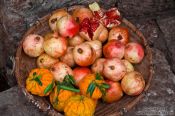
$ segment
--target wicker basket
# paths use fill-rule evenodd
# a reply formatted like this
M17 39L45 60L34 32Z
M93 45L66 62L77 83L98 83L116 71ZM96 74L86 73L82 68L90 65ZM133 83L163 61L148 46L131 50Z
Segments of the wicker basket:
M110 104L108 104L100 102L97 106L95 114L95 116L106 116L110 115L112 116L121 115L129 110L138 103L140 99L144 97L145 93L148 89L150 85L152 78L153 71L152 62L152 57L151 50L148 45L146 40L143 35L140 31L136 29L136 27L123 17L122 22L122 26L128 27L130 35L130 39L133 41L139 42L144 48L145 52L145 56L142 62L142 63L135 65L135 69L143 74L144 78L146 82L146 86L143 92L138 96L133 97L125 95L124 96L120 101ZM25 81L28 75L31 70L32 69L36 67L36 58L32 58L26 55L23 50L22 48L22 44L25 37L29 34L36 33L42 35L43 35L47 32L51 30L50 29L48 25L48 20L52 13L56 12L57 10L43 17L33 26L27 31L23 37L22 41L20 43L16 53L16 65L15 72L17 81L19 86L25 95L28 100L33 103L40 109L43 111L48 113L48 115L55 116L62 116L62 114L53 109L53 108L47 99L47 98L36 96L29 93L25 88ZM72 10L77 7L84 7L82 6L74 6L66 9L71 13Z

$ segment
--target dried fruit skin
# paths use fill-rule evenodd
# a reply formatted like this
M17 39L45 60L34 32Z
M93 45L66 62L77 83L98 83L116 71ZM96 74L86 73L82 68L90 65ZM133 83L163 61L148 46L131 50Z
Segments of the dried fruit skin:
M37 69L33 69L29 74L28 78L26 80L26 87L27 91L28 91L35 95L42 96L48 96L50 93L52 89L46 93L44 93L45 89L51 84L53 83L53 87L54 85L54 80L53 76L49 70L47 69L43 69L35 68ZM39 75L39 79L41 83L38 83L38 81L34 80L37 76L38 77Z
M93 17L93 15L91 11L87 8L78 8L73 11L73 16L75 20L78 18L78 21L81 22L84 20L82 19L88 18L89 18L89 19Z
M42 36L35 34L31 34L26 37L25 38L23 42L23 49L26 54L31 57L37 57L43 53L44 51L43 47L44 39Z
M67 10L61 9L59 10L53 14L52 15L49 19L49 25L51 29L51 30L56 31L57 31L57 29L56 25L58 20L60 20L60 17L61 19L64 15L65 16L69 14L65 11Z
M109 33L109 36L108 41L113 40L114 39L119 41L123 44L126 45L129 41L129 33L127 28L123 27L115 27L111 29Z
M52 57L57 58L65 54L67 49L67 40L65 38L61 37L53 37L44 41L44 49L47 54Z
M93 116L94 114L96 105L92 99L81 95L77 95L73 96L68 100L67 105L66 105L64 110L65 116Z
M117 58L122 59L124 55L125 51L125 46L120 42L116 40L112 40L110 41L106 44L103 46L103 53L106 58Z
M119 82L115 82L107 80L105 82L110 85L110 88L106 90L106 93L104 97L103 95L103 100L108 103L112 103L121 99L123 95L123 92L121 86Z
M132 63L140 63L144 57L144 50L140 44L133 42L131 42L127 44L125 48L125 54L124 55L125 59Z
M50 70L51 70L51 74L52 73L55 80L61 82L63 81L65 76L69 74L69 75L73 75L72 69L66 64L62 62L58 62L52 66Z
M41 55L37 58L37 66L40 68L49 68L54 64L60 60L54 58L50 56L45 53Z
M116 58L112 58L110 59L106 59L104 63L104 67L103 72L104 77L110 80L114 81L118 81L122 79L126 73L126 68L122 61L120 59Z
M56 110L60 111L64 111L64 109L68 100L70 97L75 95L75 93L70 91L61 89L58 93L58 90L56 86L54 89L54 91L52 91L49 97L50 97L50 101L52 105Z
M121 82L121 86L124 92L128 95L135 96L135 95L139 95L144 89L145 85L145 81L142 75L141 74L141 73L134 71L132 72L130 72L125 75Z

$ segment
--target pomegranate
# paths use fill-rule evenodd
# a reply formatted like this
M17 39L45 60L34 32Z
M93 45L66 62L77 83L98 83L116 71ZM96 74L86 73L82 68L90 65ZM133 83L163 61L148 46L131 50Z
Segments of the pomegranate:
M44 37L44 41L45 41L54 37L56 38L60 36L59 35L58 32L49 32L45 34Z
M107 40L108 36L108 30L97 20L93 18L94 19L90 19L86 18L80 23L80 34L79 32L80 36L81 36L87 40L89 41L92 40L98 40L102 42L105 42Z
M79 32L79 26L76 22L71 15L68 15L64 16L57 21L57 26L58 32L59 32L61 36L66 37L72 38L74 36Z
M101 76L103 74L103 70L104 64L105 59L103 58L98 58L100 59L96 59L96 60L91 67L92 72L95 73L99 73Z
M73 76L75 80L77 86L78 84L81 80L82 79L84 79L82 78L91 73L91 70L89 68L85 67L75 67L77 68L73 69Z
M112 59L107 59L104 61L104 65L103 74L106 78L112 81L118 81L122 79L126 73L126 68L122 61L120 59L116 58L110 58Z
M68 41L69 45L75 47L75 46L80 44L84 42L85 40L81 37L78 35L77 35L72 38L68 39Z
M66 64L62 62L58 62L56 63L53 65L52 65L51 69L50 69L53 75L55 80L61 82L63 81L65 76L69 74L69 75L73 75L73 72L71 68Z
M113 40L114 39L119 41L123 44L126 45L129 41L129 33L127 28L123 27L115 27L111 29L109 33L109 36L108 41Z
M51 17L49 19L49 25L51 29L51 30L56 31L57 31L57 26L56 28L57 21L58 21L64 16L68 15L67 11L63 9L58 10L57 12L53 13Z
M73 56L76 63L77 64L80 66L88 66L94 63L96 56L95 50L88 44L87 43L83 43L83 44L78 45L74 48L73 52Z
M126 68L127 72L131 72L134 71L134 68L132 64L127 60L123 59L122 61L124 64Z
M93 2L95 3L89 5L89 7L93 12L93 16L94 14L95 19L99 20L105 27L110 28L115 27L121 24L121 18L120 13L117 8L112 8L106 11L105 11L102 9L100 7L97 2Z
M122 59L124 55L125 51L124 53L125 47L121 42L120 42L116 40L112 40L110 41L105 45L103 47L103 53L106 58L117 58Z
M102 43L101 42L97 40L92 40L94 41L85 42L87 43L95 50L96 54L96 59L101 57L102 55Z
M53 37L50 39L48 39L44 41L44 49L46 53L52 57L57 58L65 54L67 49L67 40L65 38L61 37L56 37L58 38Z
M78 22L82 22L84 20L82 19L88 18L89 18L89 19L93 17L93 15L90 9L82 7L83 8L78 8L73 11L73 15L74 19L80 21Z
M23 42L23 49L25 53L31 57L37 57L43 53L44 51L43 47L44 39L42 36L35 34L31 34L26 37L25 38Z
M37 66L40 68L49 68L54 64L60 60L54 58L50 56L45 53L41 55L37 58Z
M104 81L111 86L110 87L110 88L107 89L106 92L105 96L102 97L103 101L108 102L106 103L111 103L117 101L121 99L123 95L123 90L122 92L121 84L119 82L115 82L108 80Z
M125 48L125 54L124 55L125 59L132 63L140 63L142 60L144 56L144 51L141 45L137 43L133 42L131 42L127 44Z
M135 95L139 95L144 89L145 85L145 81L142 75L141 74L141 73L134 71L132 72L130 72L125 75L121 82L121 86L124 92L128 95L135 96Z
M73 56L73 51L74 47L68 47L66 54L60 57L60 60L68 65L68 66L73 67L75 66L75 62Z

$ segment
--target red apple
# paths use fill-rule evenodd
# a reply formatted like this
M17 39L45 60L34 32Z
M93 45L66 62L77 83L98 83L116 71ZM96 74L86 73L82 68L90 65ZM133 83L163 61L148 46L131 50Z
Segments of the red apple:
M123 92L121 86L119 82L115 82L108 80L104 81L108 84L109 84L110 88L107 89L106 92L105 96L102 97L103 101L108 102L106 103L111 103L117 101L121 99L123 95Z
M64 55L60 57L60 61L61 61L67 64L68 66L73 67L75 66L75 62L73 56L73 51L74 47L69 47L68 46L67 51Z
M57 21L57 26L58 32L59 32L61 36L66 37L72 38L74 36L79 32L79 26L77 22L76 24L76 22L71 15L68 15L64 16Z
M94 73L98 73L102 75L103 73L104 63L105 59L103 58L98 58L100 59L96 59L96 60L91 67L92 72Z
M112 40L110 41L105 45L103 47L103 53L106 58L117 58L122 59L124 55L125 51L124 53L125 47L121 42L120 42L116 40Z
M125 54L124 55L125 59L132 63L140 63L142 60L144 56L144 50L140 44L133 42L129 43L128 43L125 48Z
M89 68L85 67L75 67L77 68L73 69L73 76L75 80L77 86L78 84L83 78L84 77L92 72L91 71Z
M105 77L110 80L114 81L118 81L122 79L126 73L126 68L122 61L120 59L116 58L112 58L110 59L106 59L104 62L104 66L103 73L104 77Z
M57 58L65 54L67 49L67 40L66 39L62 37L56 37L58 38L54 37L50 38L52 39L48 39L44 41L44 49L46 53L52 57Z
M51 69L50 69L52 73L55 80L61 82L63 81L65 76L69 74L69 75L73 75L73 72L71 68L66 64L62 62L57 62L56 64L52 65Z
M125 75L121 82L121 86L124 92L128 95L135 96L135 95L139 95L144 89L145 85L145 81L142 75L141 74L141 73L134 71L132 72L130 72Z
M96 53L94 49L88 44L87 43L83 43L83 44L78 45L74 48L73 52L73 56L76 63L77 64L80 66L88 66L94 63L96 57Z
M23 42L23 49L25 53L31 57L37 57L43 53L44 51L43 47L44 39L42 36L35 34L31 34L26 37L25 38Z
M126 45L129 41L129 33L127 28L123 27L115 27L111 29L109 33L108 41L109 41L114 39L119 41L123 44Z

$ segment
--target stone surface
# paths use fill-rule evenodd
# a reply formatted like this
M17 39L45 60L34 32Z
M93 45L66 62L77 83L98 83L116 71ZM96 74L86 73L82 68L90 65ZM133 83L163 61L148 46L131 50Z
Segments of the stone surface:
M46 0L4 0L0 2L0 67L0 88L6 89L10 87L15 86L8 90L0 93L0 112L2 116L16 115L19 116L33 116L45 115L36 108L30 103L28 103L24 96L16 85L16 81L13 74L13 62L15 54L16 49L22 36L28 28L40 18L56 8L78 4L83 4L87 5L93 1L97 1L106 8L109 8L113 6L118 6L119 10L121 11L123 16L127 18L141 31L147 39L149 44L153 51L153 60L155 72L151 86L145 98L141 100L139 104L129 112L124 114L128 116L135 115L150 115L154 114L159 115L175 115L175 61L175 32L175 0L109 0L75 0L77 1L69 0L54 0L50 1Z
M44 116L47 115L43 112L40 112L34 105L30 103L26 100L24 95L20 90L19 88L15 86L15 87L12 88L8 90L1 92L0 97L0 115L3 116Z

